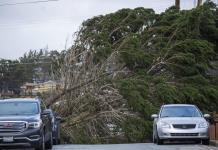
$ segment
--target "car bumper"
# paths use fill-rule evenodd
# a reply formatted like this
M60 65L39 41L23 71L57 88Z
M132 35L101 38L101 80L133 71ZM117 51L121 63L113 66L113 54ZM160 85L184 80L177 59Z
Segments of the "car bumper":
M158 135L160 139L208 139L209 137L209 129L207 128L203 128L187 129L178 129L170 128L172 129L161 128L163 129L158 129Z
M28 129L28 130L18 133L1 133L0 131L0 147L12 147L16 146L23 147L35 147L39 146L41 141L40 134L40 129ZM9 142L4 141L5 136L6 137L12 137L13 139L14 140Z

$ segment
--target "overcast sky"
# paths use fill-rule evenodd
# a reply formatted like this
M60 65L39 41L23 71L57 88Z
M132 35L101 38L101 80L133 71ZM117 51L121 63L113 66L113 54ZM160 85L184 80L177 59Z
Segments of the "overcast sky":
M94 16L114 12L120 9L125 8L132 8L139 7L152 8L158 13L163 11L168 7L173 5L175 0L62 0L40 3L20 5L13 5L7 6L3 4L10 3L20 3L25 2L36 1L38 0L0 0L0 58L15 59L20 57L27 51L31 49L38 50L46 47L50 50L64 50L66 41L69 48L72 43L72 36L74 32L78 30L79 27L83 21ZM181 0L181 4L183 9L189 9L194 7L195 0Z

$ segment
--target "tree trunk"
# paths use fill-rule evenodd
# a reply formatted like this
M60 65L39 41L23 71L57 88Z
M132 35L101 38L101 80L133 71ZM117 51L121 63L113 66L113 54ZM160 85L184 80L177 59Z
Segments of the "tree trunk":
M197 6L198 8L201 4L202 6L202 0L198 0Z
M180 0L175 0L175 6L180 9Z

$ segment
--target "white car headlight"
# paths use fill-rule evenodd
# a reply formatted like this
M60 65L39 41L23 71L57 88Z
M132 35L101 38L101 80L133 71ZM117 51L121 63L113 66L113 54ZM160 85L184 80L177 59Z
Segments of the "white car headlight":
M206 122L201 122L198 126L198 128L208 128L208 123Z
M160 122L161 129L162 128L172 128L169 126L171 125L165 122Z
M42 123L42 121L37 121L39 122L29 122L28 127L31 128L40 128Z

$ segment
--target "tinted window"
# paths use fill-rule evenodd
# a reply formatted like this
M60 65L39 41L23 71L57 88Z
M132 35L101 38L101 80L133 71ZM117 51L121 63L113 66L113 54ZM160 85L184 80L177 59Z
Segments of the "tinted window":
M0 115L31 115L38 114L39 112L38 103L34 102L1 102L0 105Z
M201 114L197 108L193 106L165 106L167 107L163 107L161 114L161 117L201 117Z

